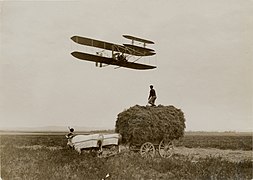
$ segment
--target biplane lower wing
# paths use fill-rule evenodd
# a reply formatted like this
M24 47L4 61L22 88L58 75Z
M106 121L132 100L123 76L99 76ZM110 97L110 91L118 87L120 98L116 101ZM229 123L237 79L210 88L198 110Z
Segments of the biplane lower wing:
M128 68L142 70L152 69L156 68L155 66L147 65L138 63L130 62L122 60L114 60L116 59L106 57L98 56L86 53L78 52L76 51L71 53L73 56L81 60L83 60L95 62L101 63L105 64L118 66Z

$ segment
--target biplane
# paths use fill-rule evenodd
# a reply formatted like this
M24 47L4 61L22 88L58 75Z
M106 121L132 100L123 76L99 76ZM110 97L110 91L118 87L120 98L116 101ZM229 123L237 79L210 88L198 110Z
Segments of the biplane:
M120 45L108 42L93 39L84 37L76 36L71 37L71 38L75 43L100 49L102 49L101 51L97 51L95 55L83 52L75 51L71 53L74 57L83 60L95 62L96 66L99 67L104 67L108 65L115 65L115 66L128 68L140 70L145 70L157 68L154 66L146 64L136 63L140 58L154 55L156 54L154 50L146 47L147 44L154 44L154 42L149 40L144 39L128 35L123 35L124 38L129 39L131 40L131 44L126 44ZM136 44L135 42L141 43L143 45L141 46ZM109 51L109 55L104 51Z

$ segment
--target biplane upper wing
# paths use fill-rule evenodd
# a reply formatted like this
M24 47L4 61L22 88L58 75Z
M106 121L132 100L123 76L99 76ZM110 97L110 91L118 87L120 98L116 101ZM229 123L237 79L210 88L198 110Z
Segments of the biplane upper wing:
M98 56L86 53L78 52L76 51L71 53L73 56L81 60L85 60L89 61L102 63L110 65L114 65L128 68L141 70L152 69L157 68L154 66L148 65L137 63L125 61L114 60L116 59L106 57Z
M93 39L84 37L77 36L74 36L70 38L75 42L79 44L95 47L104 49L109 50L113 50L117 51L116 48L118 48L120 52L124 50L125 49L124 46L118 45L111 43L103 41ZM115 47L116 46L118 47Z
M139 51L136 49L135 49L121 45L111 43L103 41L93 39L84 37L76 36L74 36L70 38L75 42L79 44L95 47L108 50L115 51L132 55L139 56L150 56L155 54L155 53L148 51Z

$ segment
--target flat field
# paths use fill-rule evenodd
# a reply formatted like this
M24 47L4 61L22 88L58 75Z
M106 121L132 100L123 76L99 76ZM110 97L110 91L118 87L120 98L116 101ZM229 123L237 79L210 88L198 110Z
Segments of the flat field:
M114 156L103 158L98 158L87 152L83 152L80 156L76 151L69 149L66 145L65 133L59 134L9 134L1 135L1 144L0 148L1 154L1 177L3 180L22 179L54 179L85 179L89 180L96 179L116 179L114 180L125 179L133 180L136 179L202 179L252 179L252 134L234 133L186 133L185 137L175 142L175 153L170 159L161 159L158 155L153 159L142 158L138 152L131 152L122 146L122 152Z

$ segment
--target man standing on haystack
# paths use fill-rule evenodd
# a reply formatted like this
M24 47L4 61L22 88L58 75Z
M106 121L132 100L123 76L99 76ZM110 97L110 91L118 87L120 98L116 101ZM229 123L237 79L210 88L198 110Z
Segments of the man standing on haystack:
M148 103L152 105L150 106L155 106L155 101L157 97L156 98L156 93L154 89L153 90L153 85L150 85L150 91L148 99Z

